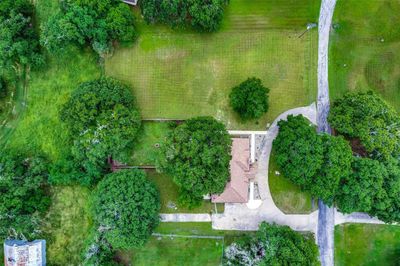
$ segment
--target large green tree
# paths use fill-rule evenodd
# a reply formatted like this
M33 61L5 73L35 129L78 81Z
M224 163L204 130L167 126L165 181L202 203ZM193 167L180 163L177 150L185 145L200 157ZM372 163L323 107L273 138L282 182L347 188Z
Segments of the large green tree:
M57 53L61 52L65 46L71 43L80 45L89 44L101 56L111 51L113 42L115 41L124 42L130 42L134 41L137 35L134 25L134 15L126 4L119 0L99 0L95 1L81 0L69 0L64 2L59 12L54 14L42 27L43 31L41 38L41 42L50 52Z
M152 0L141 0L140 3L142 14L148 23L164 23L175 27L179 26L184 27L188 25L199 31L212 32L219 29L223 16L223 11L224 5L228 2L225 0Z
M249 78L237 86L233 88L229 96L230 100L230 104L234 111L236 111L241 118L245 120L254 119L260 118L262 115L268 111L268 97L269 89L265 87L260 79L252 77L254 78Z
M225 249L224 256L224 265L251 266L256 265L319 265L318 256L318 249L313 238L309 235L301 234L292 230L287 226L281 226L264 222L260 226L259 230L254 237L248 237L233 243Z
M30 1L26 0L2 0L0 3L0 71L9 70L13 67L18 70L27 65L38 66L42 65L44 60L40 52L39 41L38 36L34 30L32 18L33 18L34 8Z
M371 92L351 93L346 95L333 103L328 119L331 126L339 133L347 137L359 139L367 151L372 157L380 160L384 160L391 156L399 157L400 153L400 117L393 108L387 105L377 94Z
M72 150L72 154L75 159L88 175L94 177L93 181L104 173L107 158L111 156L114 159L125 161L132 146L141 124L140 115L135 103L135 99L129 87L113 79L107 78L100 79L91 81L80 84L71 97L64 105L61 111L60 117L69 130L71 138L73 141Z
M121 171L109 174L100 182L94 192L93 199L94 220L99 232L101 232L105 240L115 249L129 249L143 246L147 239L151 236L152 232L159 223L159 216L160 204L158 192L154 184L147 179L145 173L140 170L123 170Z
M186 203L189 205L195 205L202 201L203 195L223 192L224 188L230 177L229 166L231 158L231 139L224 125L213 118L209 117L198 117L186 121L174 129L169 135L161 147L162 158L158 163L161 170L172 176L175 182L181 188L181 203Z
M47 190L47 178L48 174L46 168L47 162L39 157L34 157L26 156L22 154L3 150L0 153L0 236L3 240L6 237L13 237L20 238L24 236L29 239L35 237L39 231L41 218L48 208L50 203L50 199Z
M308 190L312 184L314 178L320 169L323 162L323 158L324 152L322 140L317 136L315 127L303 116L295 116L289 115L286 121L282 120L278 122L279 128L279 133L273 143L277 163L283 174L293 182Z

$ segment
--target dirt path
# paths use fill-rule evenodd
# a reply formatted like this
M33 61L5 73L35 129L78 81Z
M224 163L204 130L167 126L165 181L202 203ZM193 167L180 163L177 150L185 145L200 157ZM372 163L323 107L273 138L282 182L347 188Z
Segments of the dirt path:
M329 95L328 68L329 37L334 9L336 4L336 0L322 0L319 21L319 35L318 58L318 88L317 111L317 126L319 132L325 132L331 135L331 130L327 120L330 106ZM334 266L334 236L335 214L335 209L326 206L320 199L318 203L319 210L318 219L317 242L320 252L320 259L322 266Z

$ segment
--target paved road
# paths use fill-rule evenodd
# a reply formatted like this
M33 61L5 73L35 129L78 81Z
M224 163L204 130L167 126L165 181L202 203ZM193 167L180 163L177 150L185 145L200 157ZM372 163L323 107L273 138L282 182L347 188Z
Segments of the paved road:
M317 123L318 131L330 134L331 130L327 120L330 106L329 97L328 66L329 37L334 9L336 4L336 0L322 0L319 21L319 35L318 58L318 88L317 111ZM319 208L317 236L317 241L320 252L320 258L322 266L334 266L334 236L335 214L334 208L330 208L324 204L320 199L318 203Z

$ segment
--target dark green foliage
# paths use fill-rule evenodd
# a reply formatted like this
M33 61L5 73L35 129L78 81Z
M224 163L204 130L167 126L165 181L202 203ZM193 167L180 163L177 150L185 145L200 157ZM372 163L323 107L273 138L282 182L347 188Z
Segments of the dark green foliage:
M383 196L382 193L386 193L383 190L383 183L384 179L387 175L387 172L383 164L379 163L378 161L365 158L356 158L353 163L353 172L349 177L342 180L337 199L337 205L340 210L346 213L357 211L370 212L377 200Z
M268 98L269 88L264 87L261 80L253 77L248 79L239 85L233 88L229 96L230 100L230 104L233 109L237 112L242 119L246 120L259 118L268 111Z
M7 87L6 83L2 77L0 77L0 99L2 99L6 97L7 95Z
M342 98L335 101L333 105L328 119L331 126L337 130L341 134L347 137L359 139L371 156L377 159L384 160L391 156L400 156L400 118L394 109L386 104L379 96L372 92L353 94L348 94Z
M334 137L326 134L319 136L322 140L324 152L323 151L324 156L322 164L318 172L314 178L310 186L311 194L323 200L326 204L333 205L335 194L338 188L340 180L349 176L351 172L351 166L353 159L352 151L350 145L341 137Z
M321 138L316 133L314 126L302 116L295 116L289 115L286 122L282 120L278 122L279 128L279 133L273 144L276 154L276 161L283 174L293 182L304 188L309 188L313 183L314 178L320 169L323 162L323 146Z
M32 20L34 9L33 5L27 0L2 0L0 4L0 68L9 69L16 65L18 67L27 65L31 65L35 67L43 65L43 58L40 52L39 42L37 34L35 33Z
M261 265L319 265L318 256L318 249L313 238L309 235L303 235L294 231L287 226L280 226L263 222L260 226L259 230L254 237L250 237L236 243L232 244L225 249L224 260L224 265L236 265L240 266Z
M102 232L93 231L90 235L86 241L85 240L87 246L83 255L83 265L92 266L103 266L101 265L113 266L122 265L114 261L115 251L111 245L107 241L104 237Z
M109 156L117 160L126 161L127 153L132 147L133 143L141 124L140 115L135 103L135 99L129 87L115 80L107 78L100 79L83 83L76 89L69 100L63 107L60 115L61 119L66 125L69 130L73 142L72 153L76 163L91 177L93 182L103 174L107 166L106 161ZM70 164L62 164L60 168L69 169L74 167Z
M274 141L274 148L276 152L276 161L283 174L293 182L299 185L305 190L310 191L312 196L323 199L326 204L332 205L341 179L347 177L351 171L351 165L353 158L351 149L348 143L342 137L334 137L327 135L318 135L314 127L302 116L288 116L287 121L278 121L279 133L277 137Z
M154 184L147 180L145 173L139 170L123 170L108 175L99 183L94 193L93 202L94 220L99 232L102 232L106 241L115 249L128 249L143 246L146 241L150 236L152 232L159 222L159 217L158 213L160 208L159 194Z
M0 236L2 239L6 237L20 237L23 235L28 238L34 237L37 231L41 216L49 208L50 200L46 190L47 184L47 175L46 163L42 158L36 157L25 157L24 155L2 151L0 155Z
M162 159L158 162L159 168L174 177L174 181L181 189L181 197L182 202L192 206L201 201L202 197L206 194L221 193L224 189L230 175L229 168L231 145L231 139L224 125L213 118L209 117L199 117L188 120L174 129L167 138L166 142L161 145Z
M184 27L188 25L192 26L195 30L207 32L212 32L218 30L223 16L223 8L227 1L225 0L146 0L142 0L140 3L141 10L145 20L149 23L164 23L175 27L179 26Z
M117 0L100 0L96 1L76 0L68 0L64 4L61 11L53 15L43 26L43 33L41 38L41 42L50 52L57 53L61 52L64 47L71 43L82 45L89 43L92 47L99 55L103 55L111 51L113 41L127 42L131 42L135 40L137 34L134 25L134 17L128 6L121 1Z

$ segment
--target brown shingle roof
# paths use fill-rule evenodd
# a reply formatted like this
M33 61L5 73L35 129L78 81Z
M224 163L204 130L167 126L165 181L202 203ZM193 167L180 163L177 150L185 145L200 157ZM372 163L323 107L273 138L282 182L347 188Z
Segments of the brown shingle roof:
M254 175L250 166L250 140L247 138L234 138L232 144L232 152L231 150L232 158L230 163L230 167L231 179L227 184L224 191L219 195L212 195L212 202L217 203L244 203L248 202L249 186L249 179L253 177Z

